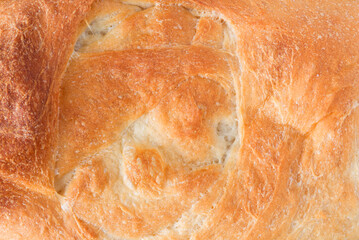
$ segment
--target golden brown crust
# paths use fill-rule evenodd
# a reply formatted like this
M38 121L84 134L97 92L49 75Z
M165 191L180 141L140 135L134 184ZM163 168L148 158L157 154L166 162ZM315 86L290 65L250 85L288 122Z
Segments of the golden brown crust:
M0 1L0 239L355 239L359 237L359 64L358 18L359 4L355 1L300 1L194 0L148 1L86 0L64 1L57 0L15 1Z

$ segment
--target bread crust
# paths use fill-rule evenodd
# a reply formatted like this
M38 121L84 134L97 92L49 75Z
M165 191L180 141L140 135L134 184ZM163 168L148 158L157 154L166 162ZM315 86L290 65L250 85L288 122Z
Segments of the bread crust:
M347 0L306 1L194 0L149 1L81 0L65 1L45 0L3 0L0 6L0 239L355 239L359 237L359 64L359 15L359 2Z

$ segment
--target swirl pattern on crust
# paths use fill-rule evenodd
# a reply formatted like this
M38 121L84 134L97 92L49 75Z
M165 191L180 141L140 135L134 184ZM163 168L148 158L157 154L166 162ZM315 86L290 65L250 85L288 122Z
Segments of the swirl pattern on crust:
M78 39L75 50L63 79L60 96L60 117L57 167L58 171L58 191L63 193L76 216L102 234L126 238L143 237L172 229L176 232L176 225L182 221L182 216L194 211L195 206L218 181L225 170L232 148L239 148L236 106L236 100L239 89L234 78L239 72L238 61L232 52L234 44L228 37L230 29L223 20L207 16L201 17L178 5L161 5L149 6L145 9L115 1L106 1L93 6L95 13L89 20L87 28ZM193 227L199 222L188 222L188 227ZM205 218L199 214L196 221Z

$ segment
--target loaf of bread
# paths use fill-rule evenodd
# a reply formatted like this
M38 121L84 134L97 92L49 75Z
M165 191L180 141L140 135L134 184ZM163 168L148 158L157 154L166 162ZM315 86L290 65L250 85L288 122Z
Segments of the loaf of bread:
M176 240L263 239L359 239L359 1L353 0L100 0L0 0L0 239L112 239Z

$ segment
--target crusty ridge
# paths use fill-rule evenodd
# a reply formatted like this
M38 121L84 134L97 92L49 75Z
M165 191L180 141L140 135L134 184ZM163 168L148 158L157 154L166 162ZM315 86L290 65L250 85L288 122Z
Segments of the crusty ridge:
M74 35L73 24L79 21L84 12L88 9L89 1L77 1L78 7L64 2L36 1L1 1L0 6L0 47L0 82L1 86L0 95L0 173L1 177L0 197L1 239L36 239L40 238L49 239L59 238L67 239L74 238L75 231L66 228L65 220L53 187L54 170L53 145L57 129L57 95L59 84L58 80L66 65ZM66 12L75 12L73 16L66 16Z

